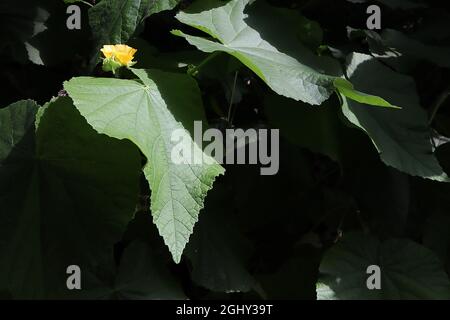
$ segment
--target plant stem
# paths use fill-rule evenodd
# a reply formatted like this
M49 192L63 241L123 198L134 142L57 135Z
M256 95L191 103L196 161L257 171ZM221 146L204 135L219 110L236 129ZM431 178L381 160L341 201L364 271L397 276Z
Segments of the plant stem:
M429 123L427 124L431 125L440 108L445 102L450 94L450 85L446 87L446 88L438 97L433 107L432 106L432 111L430 116Z
M88 2L83 0L79 0L79 2L83 3L91 7L93 7L93 5L92 4Z
M227 118L229 123L232 124L232 123L234 116L234 112L232 115L232 110L234 97L235 93L236 83L238 74L238 70L237 72L236 70L234 78L233 86L230 99L229 107L228 112L228 116Z
M196 66L187 72L194 77L201 69L203 67L218 55L222 52L217 51L211 54L206 58L197 66Z

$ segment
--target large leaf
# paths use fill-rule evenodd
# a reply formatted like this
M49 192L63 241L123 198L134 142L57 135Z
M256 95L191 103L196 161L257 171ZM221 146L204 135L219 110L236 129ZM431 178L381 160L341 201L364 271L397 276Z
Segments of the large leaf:
M68 98L61 98L48 105L35 135L34 123L37 105L29 101L22 101L0 110L0 205L0 291L5 288L15 298L35 298L60 297L67 294L66 281L66 268L75 263L85 270L102 258L104 254L112 250L113 243L117 242L134 212L138 191L140 160L138 150L129 142L119 141L97 134L78 113Z
M119 265L116 267L112 253L104 258L97 266L82 270L82 290L76 290L70 293L68 297L76 299L90 299L101 300L106 299L129 300L134 300L185 299L185 296L179 284L167 268L160 258L148 244L140 241L134 241L126 247L120 259Z
M423 42L416 38L414 34L410 36L393 29L385 29L379 34L372 31L364 31L365 35L367 36L371 51L377 58L381 58L396 67L404 60L411 65L415 65L418 60L424 60L435 64L440 67L449 68L450 64L449 58L450 54L450 46L439 46ZM422 37L427 34L426 33L422 33ZM427 36L428 39L431 35Z
M341 161L341 138L340 131L342 124L340 123L338 111L339 105L337 99L331 99L318 108L310 108L302 102L299 102L276 95L271 94L264 97L264 110L270 125L274 128L279 128L282 135L292 143L309 149L314 152L322 153L337 161Z
M49 18L50 14L45 6L39 5L33 1L17 0L5 0L0 3L0 13L3 23L0 32L2 42L0 45L0 49L2 52L5 48L9 49L16 59L28 59L28 55L32 53L33 49L29 42L33 37L47 30L46 22ZM22 10L26 4L30 8L27 10Z
M257 10L254 14L245 15L244 10L250 0L233 0L226 3L211 1L207 8L201 6L205 3L197 1L188 11L179 13L176 18L180 21L207 33L219 42L208 40L204 38L185 34L180 31L173 31L174 35L184 36L189 43L206 52L222 51L234 56L258 75L274 91L284 96L316 105L320 104L328 98L333 91L333 84L334 76L328 75L324 72L331 69L335 73L339 73L338 68L334 63L328 60L324 61L315 56L295 38L290 42L291 50L281 45L279 49L263 37L267 34L253 28L262 25L258 19L258 15L265 11L269 15L268 26L278 28L273 22L274 18L283 22L283 13L279 13L277 17L271 16L278 11ZM295 53L295 59L286 53ZM287 29L283 34L287 34L291 31Z
M205 215L199 222L193 235L191 240L186 249L186 255L190 260L192 264L191 278L198 284L212 291L219 292L247 292L254 288L256 282L247 269L247 265L251 251L251 247L247 239L243 236L234 220L236 216L230 215L231 210L231 206L224 205L233 194L217 187L208 199L205 209Z
M328 251L322 261L320 268L322 274L321 283L317 291L318 299L450 299L450 282L439 259L428 249L409 240L393 239L382 242L371 236L357 233L347 235L337 244ZM379 265L381 272L381 289L368 290L366 281L370 275L365 272L370 265Z
M69 30L66 26L66 22L68 15L66 13L67 6L62 1L44 0L5 0L0 3L0 15L3 22L3 26L0 31L0 35L2 42L0 45L0 50L5 49L14 60L24 63L30 61L38 65L54 65L73 60L78 59L85 54L88 48L85 43L88 31L84 24L85 20L82 12L81 17L81 30ZM57 40L58 46L54 45Z
M142 242L133 242L125 251L118 269L117 275L114 287L115 295L123 299L185 299L180 284L176 282L174 277L171 276L169 271L166 266L156 259L160 258L153 253L150 247Z
M178 30L171 31L175 35L184 37L189 43L206 52L225 52L235 57L254 72L273 90L278 94L314 105L320 105L323 101L327 100L335 89L351 99L362 100L372 105L387 107L393 107L390 103L381 98L356 91L347 80L341 79L342 71L337 61L328 57L318 57L304 45L314 46L318 44L321 39L321 34L317 35L319 26L299 15L297 11L272 7L261 1L254 3L244 12L250 0L232 0L225 4L213 0L208 1L197 1L185 12L180 13L175 17L184 23L207 33L219 42L199 37L188 35ZM274 19L280 22L273 25ZM283 33L283 37L278 36Z
M119 139L129 139L137 145L149 161L143 170L151 188L151 209L155 223L171 252L175 262L179 262L184 248L196 222L207 192L211 187L216 176L223 173L224 169L212 159L207 157L212 164L175 164L171 159L172 148L178 143L171 140L171 134L178 129L192 129L194 120L202 120L202 104L197 84L187 75L170 73L154 70L143 70L135 69L134 71L141 81L83 77L73 79L65 83L65 87L80 112L97 131ZM187 148L206 157L192 139L188 136L183 142Z
M261 285L269 299L296 300L301 300L312 299L316 294L316 284L321 255L319 250L309 245L299 245L292 257L286 259L276 272L267 274L261 274L256 277L261 281Z
M173 9L178 4L180 0L103 0L89 10L89 22L94 36L95 44L95 49L99 49L102 45L111 44L124 44L134 35L138 27L143 23L144 19L152 14L167 10Z
M381 158L386 164L411 175L417 176L440 181L448 181L448 177L444 172L432 152L430 133L427 123L427 115L420 105L419 98L416 92L414 80L407 76L394 72L370 56L357 53L350 55L347 72L350 79L357 89L366 92L385 97L395 105L402 107L401 111L381 108L370 108L353 100L349 100L345 96L341 95L343 102L343 112L349 121L362 129L369 135L380 154Z
M446 211L445 214L432 214L430 218L427 221L424 229L423 242L424 245L434 251L441 259L446 265L447 271L450 266L449 264L450 260L450 235L447 231L450 227L450 218Z

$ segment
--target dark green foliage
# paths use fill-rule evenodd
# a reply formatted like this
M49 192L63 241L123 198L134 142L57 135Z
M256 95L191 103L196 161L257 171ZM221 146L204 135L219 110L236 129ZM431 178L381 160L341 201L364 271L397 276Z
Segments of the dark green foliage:
M450 145L450 5L431 1L229 0L123 0L79 1L1 0L0 5L0 76L3 80L0 98L0 299L329 299L450 299ZM192 134L193 120L201 120L207 128L274 128L280 130L280 171L274 176L262 176L258 165L175 166L165 156L170 148L169 131L184 127ZM121 69L116 76L101 70L100 47L121 42L137 49L135 70ZM371 4L380 5L382 30L366 30L367 8ZM83 291L66 289L68 265L79 265ZM72 4L81 7L81 30L66 29L67 7ZM367 269L371 264L381 267L381 290L369 290L366 285Z

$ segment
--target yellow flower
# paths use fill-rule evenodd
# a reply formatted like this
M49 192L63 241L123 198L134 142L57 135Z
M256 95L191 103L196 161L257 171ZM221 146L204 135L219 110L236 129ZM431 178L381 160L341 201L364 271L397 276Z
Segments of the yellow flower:
M132 66L135 62L132 61L137 50L131 47L121 44L116 45L104 45L101 51L106 59L110 59L118 63L122 66Z
M103 53L104 57L108 59L112 57L115 45L104 45L101 51Z

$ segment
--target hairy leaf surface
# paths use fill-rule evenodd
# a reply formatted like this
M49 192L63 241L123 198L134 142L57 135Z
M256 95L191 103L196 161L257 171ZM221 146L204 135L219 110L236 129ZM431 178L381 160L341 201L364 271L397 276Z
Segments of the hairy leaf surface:
M135 69L134 71L141 81L83 77L73 79L65 83L65 87L80 112L97 131L119 139L128 139L135 143L147 158L148 162L143 170L151 188L151 209L154 221L171 252L175 261L179 262L184 248L198 219L199 212L203 207L203 202L207 192L212 186L215 177L224 172L223 168L212 159L206 156L189 136L181 142L195 154L206 157L213 164L176 164L171 160L172 150L178 143L172 140L172 134L175 130L192 128L194 120L202 121L202 104L196 84L188 76L154 70L143 70Z

